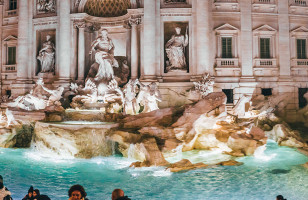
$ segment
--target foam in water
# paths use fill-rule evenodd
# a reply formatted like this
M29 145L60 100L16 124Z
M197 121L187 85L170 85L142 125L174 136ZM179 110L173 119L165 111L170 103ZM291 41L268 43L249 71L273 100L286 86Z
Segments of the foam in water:
M265 161L266 162L271 160L275 157L276 157L277 154L265 155L266 145L264 145L259 147L255 150L254 155L254 157L259 160Z

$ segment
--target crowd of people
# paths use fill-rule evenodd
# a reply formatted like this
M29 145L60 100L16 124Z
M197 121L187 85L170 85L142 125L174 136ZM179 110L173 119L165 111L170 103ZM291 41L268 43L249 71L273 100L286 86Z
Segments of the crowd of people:
M68 191L69 200L88 200L90 199L86 198L87 194L83 186L82 186L78 184L77 185L73 185ZM32 185L28 191L28 192L22 200L50 200L50 198L46 195L41 195L39 190L38 189L34 189ZM11 196L11 192L4 186L3 182L3 178L0 174L0 200L13 200ZM120 189L116 189L112 192L111 199L114 200L131 200L131 199L124 195L124 191ZM276 200L287 200L281 195L276 196Z
M84 187L78 184L77 185L73 185L68 191L68 195L69 199L67 200L88 200L86 191L85 191ZM32 185L28 191L28 192L22 200L50 200L50 198L46 195L42 195L38 189L34 189ZM0 200L13 200L11 196L11 192L5 187L3 182L3 178L0 174ZM111 197L111 199L114 200L131 200L131 199L124 195L124 191L120 189L116 189L112 192Z

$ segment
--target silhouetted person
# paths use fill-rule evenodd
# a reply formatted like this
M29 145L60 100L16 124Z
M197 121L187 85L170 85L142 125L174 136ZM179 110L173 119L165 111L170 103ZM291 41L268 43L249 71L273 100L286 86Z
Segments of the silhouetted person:
M120 189L115 189L112 193L112 200L132 200L126 196L124 196L124 191Z
M40 195L40 191L38 189L34 189L36 190L33 190L33 200L38 200L38 199Z
M278 195L276 198L276 200L286 200L288 199L283 199L285 198L281 195Z
M87 194L85 191L85 190L82 185L76 184L78 185L74 185L70 188L68 192L69 200L89 200L86 198Z
M31 186L28 191L28 194L21 200L33 200L33 186Z
M11 195L10 197L11 193L4 185L3 180L3 178L0 174L0 200L12 200Z

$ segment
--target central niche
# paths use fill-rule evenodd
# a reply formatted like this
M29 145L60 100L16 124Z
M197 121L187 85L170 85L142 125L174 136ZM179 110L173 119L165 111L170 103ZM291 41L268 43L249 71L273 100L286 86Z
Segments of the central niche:
M130 9L131 7L130 0L88 0L85 5L84 8L84 12L92 16L101 17L115 17L122 16L126 14L127 14L127 9Z

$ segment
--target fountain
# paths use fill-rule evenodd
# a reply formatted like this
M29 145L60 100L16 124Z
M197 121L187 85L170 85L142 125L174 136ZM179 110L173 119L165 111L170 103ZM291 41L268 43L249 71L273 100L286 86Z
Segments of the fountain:
M308 195L306 190L308 177L304 176L301 180L291 179L292 187L286 182L286 175L298 176L304 174L306 169L298 165L307 162L308 158L291 147L306 149L307 145L298 134L285 125L271 112L263 113L270 108L259 107L257 112L251 101L249 109L244 109L247 96L230 114L226 110L226 96L221 92L213 92L211 78L207 74L188 94L196 103L182 107L158 109L157 101L161 101L161 96L155 83L145 85L137 79L130 80L122 89L115 79L97 81L89 77L84 85L71 84L70 90L62 96L72 97L71 108L64 109L58 98L63 89L57 90L49 89L40 78L31 93L18 98L10 104L10 108L0 118L1 126L0 147L31 147L27 149L0 149L0 162L7 178L12 181L6 185L14 192L13 198L21 198L29 183L42 186L41 191L46 190L51 197L62 200L68 183L76 183L70 180L80 180L80 184L85 185L91 199L108 198L113 188L120 187L129 192L129 196L148 199L161 199L167 196L177 199L190 198L184 191L179 197L177 190L197 191L195 198L222 198L228 196L232 199L244 198L236 192L238 184L244 181L240 189L249 191L250 197L267 199L288 190L288 198L299 197L297 191L300 190L303 197ZM36 112L43 113L45 120L31 122L19 117L20 111L29 113ZM273 178L284 185L280 191L271 184L267 183ZM273 127L271 131L263 131L265 122ZM49 183L55 183L62 188L52 191L53 186ZM266 193L261 191L260 184L266 186ZM283 145L290 147L277 147L277 143ZM277 179L274 175L278 173L282 176ZM151 185L151 192L147 192L148 185ZM42 102L42 106L37 106L37 102ZM219 167L235 165L238 167ZM293 187L299 181L299 187ZM91 188L95 182L97 187ZM82 174L88 174L86 179ZM146 191L140 195L140 190ZM268 138L275 140L268 142ZM171 173L181 171L185 173ZM220 190L226 186L227 190Z

